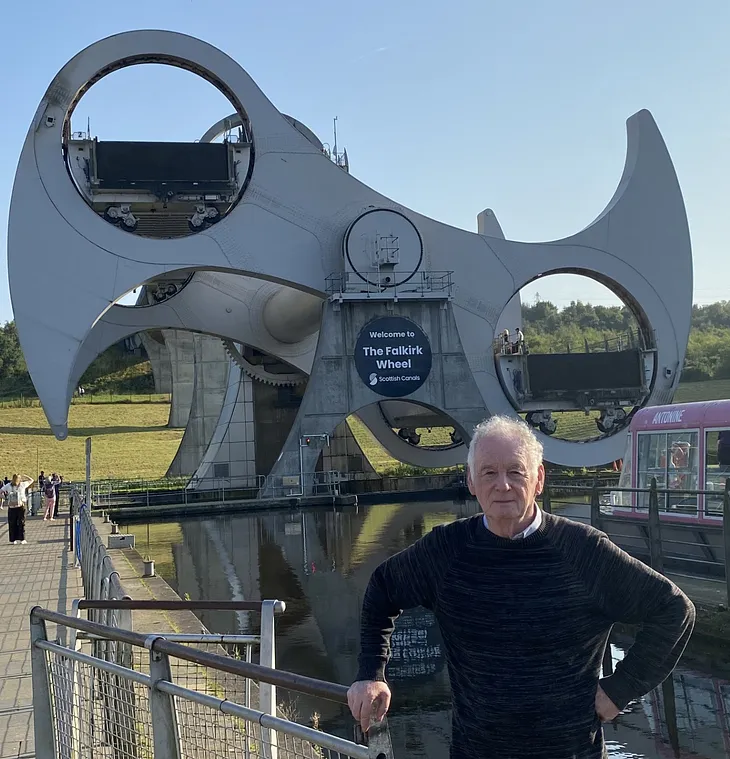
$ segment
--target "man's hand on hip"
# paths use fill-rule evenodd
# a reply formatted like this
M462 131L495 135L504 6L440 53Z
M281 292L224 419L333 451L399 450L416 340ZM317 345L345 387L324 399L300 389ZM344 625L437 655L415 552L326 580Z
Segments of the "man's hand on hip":
M620 714L620 710L615 705L599 685L597 689L595 700L595 710L602 721L607 722L611 721Z
M391 692L387 684L381 681L357 681L348 689L348 705L355 720L359 722L364 733L368 731L372 720L381 721L387 712L391 699Z

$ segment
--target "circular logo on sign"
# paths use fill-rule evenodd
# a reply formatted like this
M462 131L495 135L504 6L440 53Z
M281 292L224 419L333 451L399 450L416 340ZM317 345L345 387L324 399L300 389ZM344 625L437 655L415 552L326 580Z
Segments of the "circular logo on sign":
M412 393L424 383L430 372L432 363L431 348L427 337L421 328L412 321L403 317L382 317L372 321L363 328L358 337L355 348L355 365L361 380L375 392L386 397L401 397Z

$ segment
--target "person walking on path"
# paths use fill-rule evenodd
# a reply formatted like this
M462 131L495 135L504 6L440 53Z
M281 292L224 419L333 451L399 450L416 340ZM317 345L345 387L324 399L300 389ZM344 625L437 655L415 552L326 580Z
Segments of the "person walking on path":
M363 600L359 670L347 696L351 712L365 730L387 712L392 694L384 678L395 620L404 609L421 606L433 611L441 631L452 690L452 731L451 754L452 759L600 759L607 756L601 722L613 720L628 704L656 687L671 674L691 635L696 614L692 603L672 582L622 551L601 532L589 526L540 511L534 498L543 491L545 477L541 444L524 421L495 416L477 426L468 452L467 484L483 510L479 515L437 527L410 547L383 562L372 575ZM640 626L634 643L610 676L600 678L601 663L613 624L620 622Z
M60 501L60 488L64 478L56 473L52 473L51 482L53 483L55 491L55 504L53 514L54 519L58 517Z
M13 474L10 483L3 486L0 490L5 496L8 509L8 518L9 540L10 544L26 544L25 531L26 505L28 501L27 490L33 483L33 479L25 475Z
M515 331L515 338L514 349L515 347L514 353L521 354L525 352L525 341L524 334L519 326Z
M43 490L43 494L45 498L45 511L43 519L45 521L49 520L53 521L55 518L54 514L56 505L56 489L52 480L48 480Z

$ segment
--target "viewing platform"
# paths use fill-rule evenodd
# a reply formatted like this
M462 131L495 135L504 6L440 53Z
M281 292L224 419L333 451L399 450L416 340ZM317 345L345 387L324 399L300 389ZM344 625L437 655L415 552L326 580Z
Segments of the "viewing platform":
M66 615L70 613L73 600L84 596L81 574L74 566L74 558L69 546L69 519L64 516L50 522L44 522L40 516L28 517L26 525L27 545L13 545L8 543L7 510L0 511L0 575L2 582L0 593L0 607L2 611L0 624L0 759L29 759L36 756L33 729L33 700L32 695L29 614L32 607L39 605ZM55 625L50 625L49 638L56 639Z
M37 516L27 518L26 545L0 543L0 569L4 575L1 649L0 759L68 759L78 756L106 759L205 759L235 755L255 759L393 758L387 721L372 727L366 738L350 719L343 738L319 724L319 714L339 719L347 713L347 686L294 674L276 668L275 616L285 613L286 605L278 601L184 601L131 549L106 550L116 531L104 519L92 517L74 490L73 530L68 515L47 523ZM192 611L232 612L255 628L234 634L211 634ZM311 726L288 714L277 698L277 686L301 698L314 709Z

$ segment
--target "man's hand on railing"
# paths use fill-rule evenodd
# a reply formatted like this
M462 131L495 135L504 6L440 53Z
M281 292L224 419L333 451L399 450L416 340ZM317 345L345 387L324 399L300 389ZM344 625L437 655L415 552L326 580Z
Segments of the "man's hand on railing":
M357 681L348 689L348 705L355 720L359 722L363 733L368 733L372 720L381 721L387 712L391 701L391 692L386 682L379 681Z

